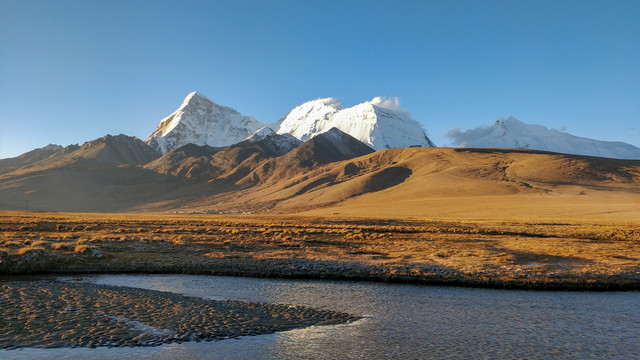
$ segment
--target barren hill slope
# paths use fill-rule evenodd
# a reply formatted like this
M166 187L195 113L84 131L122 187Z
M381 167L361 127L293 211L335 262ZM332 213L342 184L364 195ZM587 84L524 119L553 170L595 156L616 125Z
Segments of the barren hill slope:
M12 170L24 173L25 172L42 171L46 169L66 167L79 167L117 166L129 164L145 164L159 157L161 155L139 139L121 134L116 136L108 135L91 141L85 142L82 146L72 145L60 149L47 157L43 157L40 161L30 162L21 168Z
M29 163L0 175L0 209L24 209L29 202L31 210L90 211L124 211L165 190L172 189L176 179L163 177L149 171L146 171L136 166L156 159L160 154L137 138L121 135L115 136L107 135L101 138L87 142L81 146L71 145L39 161Z
M61 145L50 144L44 147L35 149L25 153L13 158L0 159L0 173L4 173L12 171L17 169L37 162L47 158L51 156L64 148Z
M195 209L216 210L252 211L273 207L270 197L261 198L244 197L240 194L251 194L260 188L279 189L283 183L291 190L297 189L294 185L308 177L309 172L324 165L372 153L373 150L348 134L334 128L292 149L285 154L281 154L281 145L273 147L273 141L290 135L273 135L258 141L244 141L226 148L208 157L201 158L201 162L198 166L207 170L198 170L200 183L198 196L192 196L188 198L177 198L169 203L160 203L162 211L174 207L187 211ZM156 209L157 203L141 205L140 209ZM171 152L157 161L146 166L147 168L164 158L171 155ZM189 163L194 159L185 159L179 164ZM305 190L296 190L298 194ZM193 171L192 168L186 175Z
M375 168L381 164L379 172L391 168L404 168L411 171L411 175L395 186L373 193L367 192L360 196L349 198L333 208L317 211L311 214L339 213L360 216L378 216L454 218L466 217L475 218L558 218L572 216L599 217L640 220L640 161L610 159L522 150L480 149L397 149L374 154L361 160L359 167ZM344 182L340 191L347 194L355 188ZM385 182L372 181L379 186ZM351 179L354 185L361 180Z
M379 217L454 218L559 218L570 216L640 221L640 160L622 160L525 150L495 149L407 148L375 151L349 136L337 130L320 135L282 155L261 141L248 141L222 149L189 145L156 159L157 153L136 139L105 137L76 148L64 149L42 160L0 175L0 209L24 209L27 200L35 210L103 211L269 211L323 215Z
M213 203L218 208L259 211L271 210L323 215L335 213L356 216L474 217L479 216L537 216L570 215L581 212L588 216L606 216L607 211L621 218L640 217L636 210L640 202L640 161L610 159L522 150L421 148L384 150L348 160L331 163L286 177L267 178L250 188L190 203L188 207L205 209Z
M194 181L211 181L233 183L258 167L262 161L283 155L301 143L289 135L278 135L274 134L256 139L249 139L227 147L216 148L205 145L201 146L191 144L185 145L145 165L144 167L162 174L169 174L190 179ZM294 139L293 143L290 138Z

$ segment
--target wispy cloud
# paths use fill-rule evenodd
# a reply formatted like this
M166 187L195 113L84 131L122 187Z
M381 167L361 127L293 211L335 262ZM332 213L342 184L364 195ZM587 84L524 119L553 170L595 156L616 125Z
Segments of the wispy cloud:
M342 108L340 101L338 99L330 97L326 98L321 98L317 99L326 105L331 106L337 109L338 109Z
M469 143L474 141L487 135L492 131L492 125L484 125L476 128L465 130L464 131L460 128L455 128L447 132L446 137L451 139L451 145L453 146L464 147Z
M412 114L405 110L400 108L400 101L398 97L388 97L390 98L382 97L375 97L369 102L372 104L384 108L391 110L409 119L412 119Z

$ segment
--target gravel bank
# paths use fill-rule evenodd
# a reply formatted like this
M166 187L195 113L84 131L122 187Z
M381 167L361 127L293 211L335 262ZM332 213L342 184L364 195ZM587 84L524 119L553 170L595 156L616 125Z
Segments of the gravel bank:
M325 325L349 322L358 318L347 314L295 306L234 301L215 301L165 292L123 287L41 280L37 281L20 281L0 283L0 308L3 318L0 322L0 348L39 347L154 346L174 342L210 340L271 333L314 325Z

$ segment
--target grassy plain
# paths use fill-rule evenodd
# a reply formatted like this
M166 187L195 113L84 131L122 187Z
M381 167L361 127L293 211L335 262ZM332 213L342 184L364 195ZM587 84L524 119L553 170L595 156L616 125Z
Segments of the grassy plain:
M65 273L180 273L272 277L323 278L542 289L640 289L640 226L637 221L564 219L560 221L494 220L449 220L350 218L329 215L320 218L288 215L210 215L45 213L0 211L0 274Z

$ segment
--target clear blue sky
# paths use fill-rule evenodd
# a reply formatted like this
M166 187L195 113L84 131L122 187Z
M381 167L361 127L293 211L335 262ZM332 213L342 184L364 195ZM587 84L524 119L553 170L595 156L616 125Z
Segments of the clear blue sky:
M537 124L600 140L624 141L640 147L640 0L517 1L266 1L134 1L0 0L0 159L52 143L67 145L119 133L146 138L161 119L174 111L189 92L197 90L221 105L230 106L265 123L276 121L296 105L319 97L336 97L347 107L378 96L399 97L402 107L422 123L437 145L447 145L446 132L456 127L471 128L512 115L525 122Z

